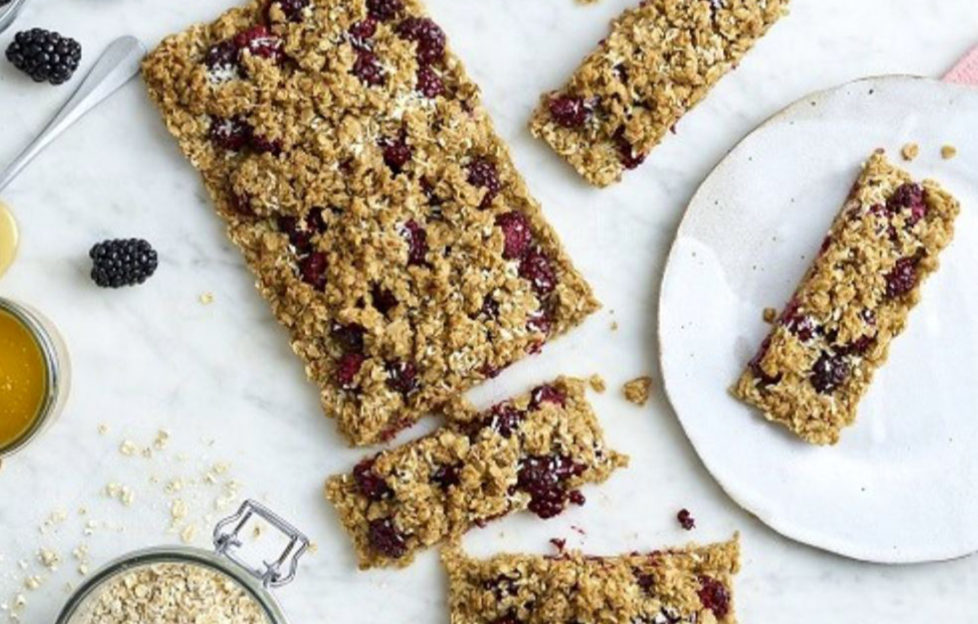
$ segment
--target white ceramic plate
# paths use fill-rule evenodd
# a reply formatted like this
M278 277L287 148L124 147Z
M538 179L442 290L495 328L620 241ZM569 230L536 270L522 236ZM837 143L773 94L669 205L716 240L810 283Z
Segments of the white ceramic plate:
M860 81L802 99L750 135L718 166L694 196L672 248L661 291L659 336L665 388L686 432L710 472L738 503L786 537L864 561L903 563L948 559L978 551L978 281L974 278L978 259L978 91L925 79L886 76ZM923 300L911 314L908 330L893 342L889 359L860 405L858 418L836 447L810 447L727 394L769 328L761 319L764 307L782 308L802 276L868 154L881 146L899 163L901 146L911 140L921 145L921 157L904 165L916 176L937 178L964 203L954 242L942 255L942 269L923 286ZM946 143L957 145L959 157L943 161L939 149Z

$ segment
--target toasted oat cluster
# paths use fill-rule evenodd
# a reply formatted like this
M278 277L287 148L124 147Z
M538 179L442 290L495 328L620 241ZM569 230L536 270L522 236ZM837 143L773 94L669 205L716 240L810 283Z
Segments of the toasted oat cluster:
M444 550L443 557L450 579L451 624L538 624L598 622L640 624L735 624L732 579L739 569L739 543L736 537L728 543L611 557L595 557L573 552L554 557L526 555L499 555L487 560L470 559L455 545Z
M356 445L380 442L453 396L487 378L573 326L598 307L590 289L574 268L526 187L480 102L480 94L446 44L445 35L414 0L274 0L232 9L210 25L199 25L165 40L146 60L142 71L152 97L187 157L200 172L234 243L242 250L277 318L291 331L293 350L305 361L308 376L319 385L325 412L338 418L341 431Z
M269 620L260 606L240 585L217 571L202 566L182 563L161 563L136 568L111 579L106 586L97 590L90 605L85 605L80 612L72 617L70 624L186 624L192 622L212 624L267 624Z
M759 38L786 12L788 0L643 0L638 7L628 10L613 22L611 32L584 61L564 88L544 95L531 121L531 131L563 157L591 184L604 187L620 180L624 171L638 167L648 154L693 106L703 99L715 83L734 67Z
M361 461L350 474L335 476L326 483L326 496L337 508L341 521L354 540L361 568L408 565L416 552L514 511L528 509L544 519L560 514L569 503L582 505L585 501L580 485L605 481L615 469L627 465L627 458L605 447L603 435L586 398L584 381L563 378L480 413L459 398L445 412L448 423L433 434Z
M870 384L876 370L885 362L891 341L904 330L909 313L919 300L921 283L938 268L938 255L952 240L954 223L961 205L934 181L914 182L909 174L890 164L881 150L870 157L804 279L733 390L736 396L762 410L768 420L780 423L805 440L815 444L835 444L842 428L854 422L858 403Z

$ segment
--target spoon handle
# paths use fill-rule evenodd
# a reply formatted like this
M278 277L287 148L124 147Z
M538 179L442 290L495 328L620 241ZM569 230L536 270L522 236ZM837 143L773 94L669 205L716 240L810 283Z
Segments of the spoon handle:
M13 0L8 5L0 9L0 32L4 31L13 23L21 9L26 2L26 0Z
M119 88L139 72L140 63L146 52L145 47L134 37L124 36L111 43L71 97L35 140L23 150L7 168L0 172L0 191L2 191L33 158L66 129Z

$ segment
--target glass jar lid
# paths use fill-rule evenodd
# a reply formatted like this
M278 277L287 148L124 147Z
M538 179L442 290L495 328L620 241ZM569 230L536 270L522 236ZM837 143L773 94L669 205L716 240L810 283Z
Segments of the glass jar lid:
M189 547L156 547L131 553L104 566L74 593L57 619L55 624L114 624L113 615L127 622L133 617L153 617L155 621L185 622L188 616L213 615L215 621L232 621L238 624L287 624L286 618L269 590L292 581L295 575L299 559L309 546L309 541L303 534L256 501L246 500L234 515L219 522L214 530L215 552ZM288 544L276 560L255 567L242 559L237 552L241 544L240 533L254 515L262 518L289 538ZM181 614L183 608L191 609L193 613Z

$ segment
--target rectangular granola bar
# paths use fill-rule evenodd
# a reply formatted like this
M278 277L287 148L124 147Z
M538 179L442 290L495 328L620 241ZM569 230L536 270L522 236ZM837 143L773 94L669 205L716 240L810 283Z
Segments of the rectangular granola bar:
M326 497L337 508L341 521L354 540L361 568L408 565L416 552L514 511L528 509L545 518L559 514L569 502L584 504L584 496L576 489L585 483L604 482L614 470L627 464L627 457L605 447L603 435L586 398L584 381L561 378L528 394L500 404L481 414L459 398L445 413L449 423L432 434L362 461L350 474L334 476L326 484Z
M788 0L643 0L638 7L626 11L613 22L610 35L587 57L563 89L545 94L529 125L534 136L543 139L592 185L604 187L620 180L624 170L637 168L649 153L691 108L701 101L718 80L735 67L746 52L786 11Z
M734 624L733 577L739 569L739 542L736 535L732 541L707 546L610 557L594 557L572 552L553 557L526 555L499 555L487 560L470 559L456 546L446 548L442 555L450 580L451 624L544 624L571 622L599 622L665 624Z
M526 187L480 102L479 92L445 44L445 35L414 0L273 0L230 10L216 21L167 38L146 60L142 71L152 97L188 159L198 168L234 243L241 249L276 317L290 330L293 349L305 362L308 376L319 385L324 411L338 419L340 429L355 445L380 442L453 396L487 378L577 324L599 307L588 285L574 268Z
M835 444L842 428L854 422L858 402L868 388L876 370L885 362L891 341L904 330L909 312L919 300L921 283L938 268L938 255L952 240L954 223L961 205L934 181L914 182L909 174L890 164L880 150L870 157L806 276L735 387L734 395L763 411L765 418L783 425L808 442L816 444Z

